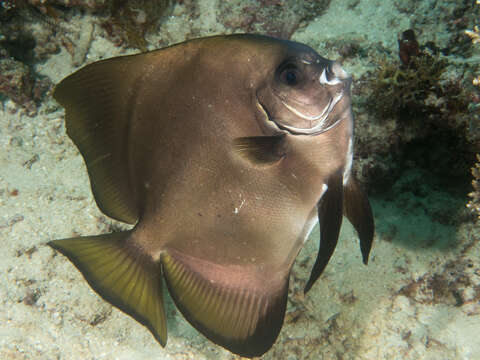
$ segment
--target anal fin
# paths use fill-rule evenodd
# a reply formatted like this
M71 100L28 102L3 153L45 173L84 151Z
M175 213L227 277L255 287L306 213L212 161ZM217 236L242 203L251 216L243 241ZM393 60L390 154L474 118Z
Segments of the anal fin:
M126 240L130 235L132 231L127 231L104 235L55 240L47 244L59 251L70 259L80 271L92 288L107 301L133 317L149 329L162 346L165 346L167 339L166 319L163 304L161 281L161 271L160 266L134 248L126 244Z
M162 264L167 285L171 295L180 311L191 324L212 341L226 348L232 352L245 357L259 356L269 350L275 341L282 326L286 307L289 273L282 275L262 272L254 266L228 265L215 264L174 251L169 250L162 255Z

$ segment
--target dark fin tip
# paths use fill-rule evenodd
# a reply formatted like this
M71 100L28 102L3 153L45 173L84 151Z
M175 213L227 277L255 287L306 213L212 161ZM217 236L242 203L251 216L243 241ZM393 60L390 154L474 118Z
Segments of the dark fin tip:
M304 295L308 292L316 281L324 271L330 259L333 254L337 244L343 217L343 174L339 171L332 176L327 182L328 187L317 205L320 228L320 244L316 260L309 279L304 289Z
M375 227L373 213L368 198L366 194L357 182L352 176L349 180L344 189L344 208L345 214L357 232L360 239L360 247L363 263L367 265L374 238Z

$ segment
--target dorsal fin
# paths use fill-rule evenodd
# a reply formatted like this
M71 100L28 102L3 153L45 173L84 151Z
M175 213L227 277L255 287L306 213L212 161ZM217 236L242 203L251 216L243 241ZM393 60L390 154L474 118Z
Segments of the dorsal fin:
M138 66L134 66L139 57L134 55L115 58L94 63L86 66L61 81L55 88L54 97L65 109L65 114L67 133L79 149L85 161L90 178L91 186L98 206L105 214L115 219L128 223L135 223L138 218L138 207L130 181L128 159L127 153L129 144L128 138L132 105L135 99L135 91L130 91L139 75Z

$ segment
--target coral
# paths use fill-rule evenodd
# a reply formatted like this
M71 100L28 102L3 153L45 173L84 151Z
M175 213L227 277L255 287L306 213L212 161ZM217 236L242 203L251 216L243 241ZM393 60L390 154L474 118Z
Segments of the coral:
M458 259L446 263L443 269L434 273L428 273L406 285L399 290L398 294L403 295L416 303L433 305L444 304L457 307L465 305L477 303L480 299L480 287L476 281L475 266L473 261L460 255Z
M471 45L469 40L464 36L463 31L476 21L478 17L478 10L471 0L458 0L453 2L448 0L422 1L414 0L393 0L394 6L402 13L410 19L410 27L418 30L420 36L436 42L445 54L456 53L467 50ZM443 36L448 32L449 36ZM411 16L413 12L416 16ZM445 34L441 35L442 31Z
M19 104L24 105L31 110L31 104L29 104L33 87L33 80L29 68L22 63L8 58L4 58L0 60L0 93L8 97L16 103Z
M372 183L381 178L384 183L380 186L386 190L395 182L405 169L412 168L422 169L431 175L424 180L447 190L465 188L469 182L466 175L476 152L480 151L480 137L473 136L470 130L472 115L471 100L478 97L478 90L471 84L468 65L461 72L457 64L451 63L432 42L418 44L414 33L410 30L401 34L399 41L399 58L385 57L375 59L376 65L375 70L367 72L359 81L354 93L363 96L356 105L362 110L356 112L361 114L365 111L374 124L367 125L383 129L380 135L375 134L368 139L367 135L358 135L359 147L365 152L375 153L378 157L363 167L363 176ZM364 120L365 115L359 115L360 124L369 120Z
M9 22L16 17L24 17L28 24L32 22L32 17L43 22L47 29L49 24L53 30L58 29L59 20L67 16L71 16L72 12L67 11L71 8L84 12L95 13L103 18L101 25L105 30L108 37L119 46L128 46L147 51L145 36L149 31L153 30L172 6L175 0L159 0L155 1L147 0L47 0L0 0L0 19L2 23ZM61 41L49 41L57 47Z
M68 29L68 25L61 23L73 16L81 16L85 11L94 12L103 17L102 26L118 45L123 45L146 50L145 34L154 27L174 0L163 0L159 1L141 0L128 1L122 0L0 0L0 20L2 24L0 31L0 102L9 99L26 110L27 114L34 115L43 96L52 85L47 79L39 78L34 65L45 60L51 55L58 52L63 45L72 56L72 65L77 66L83 64L93 36L94 25L80 29Z
M472 185L474 191L468 194L470 201L466 205L468 209L480 219L480 155L477 153L477 161L471 169L471 173L473 176ZM471 39L473 44L477 44L480 43L480 28L476 25L473 30L465 30L465 32ZM478 86L480 85L480 75L477 74L472 81L473 85ZM480 4L480 0L477 0L476 4Z
M269 0L255 1L233 0L231 1L221 1L219 9L220 13L218 17L225 27L234 31L251 32L264 34L281 38L289 39L293 33L300 27L302 23L322 14L329 6L331 0L314 1L316 0Z
M111 0L4 0L3 2L8 4L10 8L17 7L25 7L29 6L37 9L43 13L52 16L54 16L56 10L55 9L60 7L65 8L69 8L73 7L94 10L98 10L106 8L108 4Z
M474 26L474 30L465 30L465 32L471 39L473 44L477 44L480 43L480 30L478 26ZM480 84L480 76L478 73L475 78L473 80L473 84L477 86L479 86Z
M169 0L160 0L156 1L146 0L135 0L131 1L121 0L111 0L109 7L110 15L106 20L102 22L102 26L108 35L118 46L125 45L139 49L143 51L147 51L147 44L145 37L148 32L154 29L158 22L167 12L171 7L173 1Z
M427 53L423 56L415 56L409 55L408 63L409 67L401 67L398 63L390 61L386 59L381 60L375 73L368 73L371 78L370 84L372 89L372 96L376 101L369 102L372 112L376 113L376 118L383 118L391 116L396 116L401 120L413 120L428 113L436 112L440 112L440 107L444 104L438 103L438 99L444 97L446 93L446 89L441 85L440 81L448 63Z
M44 95L52 86L51 82L45 78L40 78L34 74L28 66L21 62L6 56L5 51L0 51L0 100L4 97L8 98L25 109L28 115L32 116L36 114L37 107Z
M466 205L474 214L478 216L478 219L480 219L480 155L477 153L477 162L471 170L473 177L472 184L473 192L469 193L470 200Z
M34 70L34 65L45 59L50 55L58 51L59 47L54 28L44 21L44 15L29 5L27 1L2 1L0 5L0 20L2 24L0 31L0 101L10 99L16 104L25 110L28 115L33 116L36 112L37 108L46 92L52 87L51 80L39 77Z
M105 8L110 0L28 0L29 4L39 7L57 6L61 6L66 8L71 7L78 7L90 9L101 9Z
M480 28L479 30L478 26L474 26L474 30L466 30L465 33L472 39L472 43L477 44L475 43L480 43Z
M447 78L447 70L451 64L439 55L434 43L425 44L421 50L413 30L407 30L401 34L399 41L399 52L400 64L392 59L383 58L378 60L377 69L373 72L367 73L367 82L371 91L371 96L368 100L368 106L377 119L383 119L392 117L403 123L408 122L422 121L426 126L431 120L435 120L436 126L442 125L437 117L452 117L459 113L466 113L471 99L461 84L459 78Z

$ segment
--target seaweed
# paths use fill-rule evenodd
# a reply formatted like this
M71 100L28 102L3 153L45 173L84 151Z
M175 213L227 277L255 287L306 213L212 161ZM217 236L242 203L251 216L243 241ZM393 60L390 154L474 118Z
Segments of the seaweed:
M360 86L356 91L365 96L359 103L378 126L388 128L390 133L382 138L371 140L377 142L369 146L378 154L388 154L384 161L389 161L377 165L384 174L390 174L390 184L394 183L405 169L414 167L423 170L432 175L424 179L434 187L465 194L465 188L469 182L467 174L476 152L480 150L478 138L472 137L469 131L472 115L472 99L478 98L478 92L468 79L468 71L459 72L458 64L451 63L433 43L418 44L413 30L408 30L400 34L398 58L384 57L375 59L376 64L373 71L368 71L360 81ZM390 186L382 186L386 190Z
M142 51L147 51L147 41L144 39L148 32L152 31L155 27L160 19L164 16L173 3L173 0L160 0L156 1L146 0L135 0L131 1L123 0L111 0L110 5L110 15L101 25L111 39L119 46L124 44L130 47L136 48Z
M242 0L219 1L219 21L223 23L225 27L234 31L251 32L264 34L285 39L289 39L296 30L308 21L322 14L328 9L331 0L283 0L285 1L274 0L248 1Z
M480 155L477 153L477 161L474 166L471 170L471 173L473 177L472 184L473 191L470 193L468 195L470 199L466 205L467 208L470 209L473 214L477 215L477 218L480 219Z
M399 122L416 121L424 121L430 117L444 113L447 107L454 106L454 111L461 112L467 110L469 101L464 95L460 86L455 86L454 82L444 82L443 77L450 63L428 49L421 51L413 35L405 35L414 31L408 30L403 33L402 37L406 36L409 40L399 39L399 54L400 62L386 58L379 59L376 70L368 73L371 92L370 98L376 101L368 101L368 107L377 119L381 119L395 117Z
M43 60L49 55L58 51L58 46L55 41L52 41L55 36L55 31L45 26L40 30L34 30L33 24L39 21L47 21L48 15L25 0L13 1L0 1L0 21L2 25L0 37L0 102L10 99L15 105L8 108L13 112L17 110L17 106L25 110L28 116L34 116L41 102L53 85L47 77L39 75L35 70L35 64ZM43 6L48 8L47 4Z
M466 207L473 213L471 214L477 215L477 218L480 219L480 154L476 154L476 159L477 161L471 169L471 173L473 177L472 181L472 185L473 191L468 194L468 197L471 199L467 202ZM477 44L480 43L480 28L476 25L473 30L466 30L465 33L470 37L473 44ZM476 73L476 75L472 81L472 84L477 87L480 86L480 75ZM478 127L472 129L478 131ZM478 100L474 105L478 105ZM477 108L479 106L474 106Z

